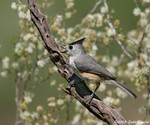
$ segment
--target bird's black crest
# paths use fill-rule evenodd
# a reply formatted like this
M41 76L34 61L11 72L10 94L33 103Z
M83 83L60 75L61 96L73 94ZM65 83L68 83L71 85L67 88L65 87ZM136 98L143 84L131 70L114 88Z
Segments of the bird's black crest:
M68 45L81 44L83 43L83 41L87 38L84 37L82 37L73 42Z

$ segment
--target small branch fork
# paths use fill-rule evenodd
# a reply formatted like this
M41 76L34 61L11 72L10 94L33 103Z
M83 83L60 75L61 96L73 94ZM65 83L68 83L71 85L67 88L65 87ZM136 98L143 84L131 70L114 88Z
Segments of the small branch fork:
M106 10L107 10L107 21L108 25L112 30L113 28L114 33L113 31L114 37L117 43L121 48L124 54L131 59L134 58L132 56L126 49L119 39L116 33L116 31L110 19L110 13L107 2L106 0L103 0L104 5Z
M87 105L86 102L92 92L90 90L86 85L85 82L78 78L74 73L71 67L69 67L67 58L61 53L56 43L53 35L49 27L45 16L40 12L36 3L36 0L27 0L28 2L32 22L33 22L39 31L39 32L47 50L49 52L49 56L51 60L58 69L58 71L66 80L69 84L72 80L76 80L75 84L74 85L69 87L69 88L64 89L65 92L70 95L77 99L82 105L86 108L94 115L99 119L103 120L103 121L108 123L110 125L128 125L128 124L124 118L122 116L114 107L110 106L109 106L104 103L95 95L90 105Z

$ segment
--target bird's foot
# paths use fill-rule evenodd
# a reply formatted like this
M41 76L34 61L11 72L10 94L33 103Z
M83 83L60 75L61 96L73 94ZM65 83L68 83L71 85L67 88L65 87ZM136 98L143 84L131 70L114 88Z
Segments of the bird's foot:
M88 97L86 101L86 105L90 105L91 102L94 96L94 93L93 93L89 96L91 97Z
M71 86L75 84L76 83L80 82L81 80L74 74L68 79L70 80L69 85L71 85Z

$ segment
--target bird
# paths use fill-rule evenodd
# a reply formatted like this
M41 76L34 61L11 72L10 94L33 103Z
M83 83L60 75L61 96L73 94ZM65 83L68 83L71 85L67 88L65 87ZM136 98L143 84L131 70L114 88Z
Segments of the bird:
M68 53L69 57L69 64L72 68L73 69L75 74L81 79L87 82L96 84L96 86L88 101L87 101L89 105L92 100L94 96L94 95L99 87L101 83L102 82L106 81L106 80L110 82L117 87L118 87L128 94L129 95L134 98L138 97L137 96L123 84L118 81L116 77L111 74L108 70L98 63L96 61L94 58L87 54L83 45L83 41L85 40L85 37L82 37L78 39L64 47L64 51L61 52L66 53Z

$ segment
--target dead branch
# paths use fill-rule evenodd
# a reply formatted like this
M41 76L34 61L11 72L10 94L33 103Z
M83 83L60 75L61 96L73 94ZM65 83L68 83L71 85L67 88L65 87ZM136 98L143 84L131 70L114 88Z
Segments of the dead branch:
M69 67L67 58L61 53L56 43L53 35L49 27L45 16L40 12L36 3L36 0L28 0L28 3L32 21L35 25L39 31L39 32L44 43L48 52L49 52L49 56L51 60L58 69L58 71L66 80L69 84L72 80L75 80L75 84L69 88L66 88L65 91L67 94L71 95L75 98L86 108L94 115L98 118L106 122L110 125L128 125L128 124L124 118L122 116L116 109L111 106L109 106L104 103L95 95L94 99L92 100L90 105L87 105L86 102L89 97L91 94L92 93L90 89L86 86L85 82L78 78L74 73L71 67Z

